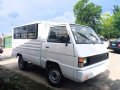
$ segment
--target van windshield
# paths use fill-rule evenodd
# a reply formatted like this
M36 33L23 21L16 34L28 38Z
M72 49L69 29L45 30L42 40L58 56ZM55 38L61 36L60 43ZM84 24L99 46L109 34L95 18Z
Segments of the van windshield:
M86 26L82 26L73 24L70 24L70 26L72 30L73 35L77 44L101 44L102 42L101 41L96 34L92 28Z

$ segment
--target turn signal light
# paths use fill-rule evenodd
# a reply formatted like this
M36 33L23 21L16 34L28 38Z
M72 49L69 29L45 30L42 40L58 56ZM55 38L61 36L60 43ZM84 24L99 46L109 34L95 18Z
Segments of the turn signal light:
M79 58L79 61L77 62L82 63L84 62L84 58Z
M84 66L87 62L87 58L78 58L78 65L80 68L84 67Z

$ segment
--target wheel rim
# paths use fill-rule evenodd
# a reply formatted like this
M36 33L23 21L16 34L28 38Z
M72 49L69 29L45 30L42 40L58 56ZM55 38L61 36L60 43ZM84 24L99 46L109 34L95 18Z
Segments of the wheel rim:
M50 70L49 74L49 78L52 83L59 83L61 79L61 75L59 71L55 69L51 69L53 70Z

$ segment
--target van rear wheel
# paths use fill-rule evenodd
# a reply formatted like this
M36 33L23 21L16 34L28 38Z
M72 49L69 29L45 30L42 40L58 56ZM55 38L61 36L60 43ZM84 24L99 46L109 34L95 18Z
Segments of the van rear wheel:
M57 87L58 87L62 85L63 77L63 76L59 67L55 66L51 65L53 66L48 67L47 70L47 79L50 85Z
M24 61L22 56L19 56L18 61L18 63L19 69L24 71L25 70L26 70L28 63L29 62Z

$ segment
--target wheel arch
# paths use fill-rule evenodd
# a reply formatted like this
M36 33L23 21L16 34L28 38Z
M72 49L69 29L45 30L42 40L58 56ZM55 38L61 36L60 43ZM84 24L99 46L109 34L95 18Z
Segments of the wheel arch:
M46 61L46 69L50 66L55 66L59 68L62 74L63 74L60 66L58 62L50 61Z
M23 55L19 53L18 54L17 52L16 57L21 56Z

